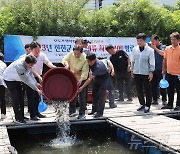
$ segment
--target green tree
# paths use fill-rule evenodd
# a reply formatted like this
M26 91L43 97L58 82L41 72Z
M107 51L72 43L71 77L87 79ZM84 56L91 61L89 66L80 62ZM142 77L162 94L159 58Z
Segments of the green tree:
M41 1L37 0L0 0L0 44L2 50L3 44L3 38L4 34L31 35L35 37L40 36L46 35L67 36L94 36L101 37L99 36L110 37L125 37L127 36L132 37L136 36L139 32L145 32L149 36L155 33L159 35L162 39L164 44L169 44L169 37L170 33L176 31L180 32L180 0L176 6L171 8L160 6L156 4L151 3L150 0L120 0L116 5L95 11L94 10L88 11L83 8L85 4L88 0L45 0Z

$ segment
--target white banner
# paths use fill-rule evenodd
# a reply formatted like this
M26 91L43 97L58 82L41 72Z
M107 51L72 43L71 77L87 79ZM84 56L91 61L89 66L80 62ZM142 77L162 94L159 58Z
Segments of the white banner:
M69 52L71 51L74 45L76 38L68 37L48 36L41 36L36 40L42 45L41 50L41 51L45 53L52 62L56 63L61 62L62 58ZM118 38L112 37L83 37L83 39L86 39L90 41L91 43L92 44L88 44L88 49L93 52L96 53L97 57L107 57L107 59L110 55L106 52L105 47L110 44L111 44L118 50L123 50L127 52L129 54L131 54L133 48L137 43L136 38L128 37L116 37Z
M52 63L60 63L62 59L65 55L71 51L74 46L75 43L74 43L77 38L78 37L74 37L54 36L40 36L36 39L41 45L41 52L44 52ZM129 54L129 56L132 52L133 47L137 44L136 38L130 37L83 37L83 39L88 39L91 43L92 44L88 44L88 49L93 52L96 53L97 57L105 57L109 58L110 55L106 52L105 47L110 44L112 44L116 50L123 50ZM31 41L33 40L31 36L26 36L10 35L6 35L4 40L5 48L5 61L9 61L8 62L16 60L19 56L25 53L24 46L25 44L33 42ZM13 42L15 42L15 45L13 45ZM16 54L11 54L13 53L18 53Z

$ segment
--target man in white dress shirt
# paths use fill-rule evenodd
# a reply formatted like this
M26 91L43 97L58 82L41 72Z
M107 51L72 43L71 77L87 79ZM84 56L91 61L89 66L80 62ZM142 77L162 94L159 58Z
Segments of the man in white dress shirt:
M40 52L41 45L38 42L34 41L30 44L31 53L29 54L32 55L36 57L37 63L33 66L32 70L33 68L33 73L36 73L35 77L37 82L41 83L42 82L42 78L41 75L42 77L43 68L43 64L45 64L50 68L56 68L56 66L51 63L48 59L46 55L42 52ZM34 96L31 101L32 101L34 105L35 115L40 118L45 118L46 116L39 113L38 108L39 103L40 99L38 93L30 88L28 88L26 89L27 95L33 96L34 94Z

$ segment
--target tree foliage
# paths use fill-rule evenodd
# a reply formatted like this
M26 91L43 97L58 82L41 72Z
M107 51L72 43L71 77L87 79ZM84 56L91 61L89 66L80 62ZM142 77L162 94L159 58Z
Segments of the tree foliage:
M88 11L83 8L87 0L42 0L44 1L36 0L1 0L0 9L0 37L1 43L3 40L4 33L5 34L32 35L33 37L46 35L67 36L105 36L124 37L129 36L134 37L140 32L145 32L150 36L155 33L159 35L162 39L164 43L169 44L169 33L176 31L180 32L180 3L179 1L175 7L161 6L156 5L158 4L153 4L148 0L138 0L124 1L120 0L116 5L95 11L94 10ZM0 47L2 48L2 42Z

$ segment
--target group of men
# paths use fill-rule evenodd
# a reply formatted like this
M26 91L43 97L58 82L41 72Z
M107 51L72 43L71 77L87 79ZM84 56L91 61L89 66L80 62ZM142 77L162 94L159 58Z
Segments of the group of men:
M169 87L167 88L168 98L168 102L166 105L166 89L160 89L160 91L162 98L163 105L162 109L173 109L174 95L176 89L177 94L177 98L175 110L180 110L180 44L179 46L180 40L180 34L177 32L175 32L170 35L171 45L166 47L163 51L163 45L159 42L159 38L157 35L153 35L151 39L152 42L148 45L146 42L146 36L143 32L136 36L138 46L134 47L132 52L131 63L131 75L133 79L134 77L134 82L136 87L138 99L140 104L139 108L136 110L139 111L144 110L145 113L149 112L151 104L158 104L159 84L160 80L161 80L163 75L166 75L167 80L169 83ZM144 98L144 92L145 90L146 100Z
M3 69L1 67L1 80L4 86L8 86L7 87L9 91L13 106L13 108L15 116L15 121L18 123L26 123L26 122L29 118L25 117L24 114L24 91L26 91L28 102L28 107L30 115L30 119L36 121L40 119L38 118L45 118L45 116L39 113L38 109L39 99L39 95L42 95L41 88L43 64L45 64L49 67L51 68L55 68L56 66L51 63L48 59L44 53L40 52L41 45L38 42L34 41L30 44L25 44L26 53L27 54L23 55L17 60L11 63L8 67ZM6 112L4 111L2 112L1 113L1 117L5 118ZM2 105L3 103L5 107L5 100L3 100ZM1 109L6 110L4 107ZM4 97L4 92L3 94L3 99Z
M105 102L105 94L107 89L108 89L112 89L113 87L109 84L111 79L110 78L110 74L114 76L114 70L113 66L111 62L105 59L103 60L99 60L97 59L95 54L90 52L87 48L87 43L88 45L89 41L80 39L75 40L75 45L72 51L65 56L62 60L62 64L68 69L74 73L78 80L79 92L78 96L71 102L70 103L69 112L70 116L75 116L76 114L76 108L78 100L79 100L79 112L78 119L82 119L85 118L86 103L87 93L87 87L89 83L93 80L93 86L92 90L93 96L93 103L92 112L88 114L95 114L94 117L99 117L103 115L104 108ZM110 107L116 107L114 103L114 96L111 97L113 97L111 102L110 103ZM109 87L109 88L107 86L108 83Z
M124 82L126 89L127 101L132 101L132 95L131 80L134 80L138 98L140 105L137 111L143 111L148 114L151 104L158 104L158 98L160 94L162 95L163 109L173 109L174 93L176 89L177 95L177 100L175 110L180 110L180 45L179 47L180 35L177 31L170 35L171 45L166 47L160 43L160 38L156 35L152 35L150 44L146 44L146 34L142 33L138 34L136 38L138 45L133 48L132 54L130 57L125 51L121 50L116 51L112 45L109 45L105 48L110 55L110 60L97 58L95 53L89 51L87 47L89 42L88 40L76 39L74 48L62 59L62 63L66 69L68 69L74 73L78 80L79 92L75 99L69 103L69 116L74 116L76 112L77 103L79 103L79 112L78 119L84 119L85 117L88 84L93 81L92 93L93 95L93 101L92 110L89 114L94 116L96 118L103 116L105 104L106 92L108 89L109 93L109 105L111 109L117 107L114 100L114 87L112 78L115 77L118 83L119 97L118 101L124 101ZM24 102L23 89L25 88L27 94L29 111L31 120L40 120L38 119L46 117L38 112L39 95L41 94L42 70L44 64L51 68L57 67L51 63L45 55L40 51L41 45L37 42L33 41L30 45L25 46L27 53L26 55L22 56L16 61L12 63L6 68L6 65L1 61L3 60L0 55L1 68L0 71L0 85L1 95L4 95L4 87L7 86L13 103L13 107L16 121L20 123L26 123L26 117L24 117ZM165 74L170 86L167 88L168 98L168 103L165 102L167 101L166 94L166 89L159 88L159 82ZM5 116L6 114L5 107L5 101L1 98L1 114ZM146 100L144 97L145 94Z
M138 34L136 38L138 45L134 47L130 58L127 53L122 50L116 51L112 45L108 45L106 48L107 52L111 55L109 60L103 59L99 60L94 53L89 52L86 56L83 50L80 46L81 50L78 57L75 50L77 45L72 52L65 56L62 62L63 64L68 66L72 62L70 69L72 69L75 74L86 74L83 79L81 78L78 83L80 87L79 89L80 99L79 98L80 107L78 119L85 118L86 100L85 98L87 85L93 80L93 86L92 90L93 96L93 102L92 111L88 114L94 114L94 117L99 117L103 116L104 107L105 101L106 90L107 90L111 93L114 89L112 85L112 78L114 75L118 83L119 95L119 101L124 101L124 82L126 89L127 101L132 101L132 92L131 81L133 78L135 85L136 89L138 98L140 105L137 111L144 111L144 113L150 112L150 108L151 104L158 105L158 99L161 94L162 96L162 109L173 109L174 94L176 89L177 95L177 99L176 106L173 110L180 110L180 66L180 46L179 48L180 34L177 32L175 32L170 35L171 45L166 47L160 43L160 39L158 35L152 35L150 44L146 43L146 34L142 33ZM163 89L159 87L159 83L163 76L164 74L169 83L169 87L167 89ZM76 101L71 104L73 109L69 111L72 116L76 111ZM82 65L79 69L73 68L78 66L79 59L83 60ZM114 102L114 96L113 101L109 105L113 108L117 106ZM71 60L70 57L74 57L78 61L76 62ZM168 104L167 101L167 92L168 94ZM90 70L88 72L88 65ZM146 96L146 99L143 97Z

